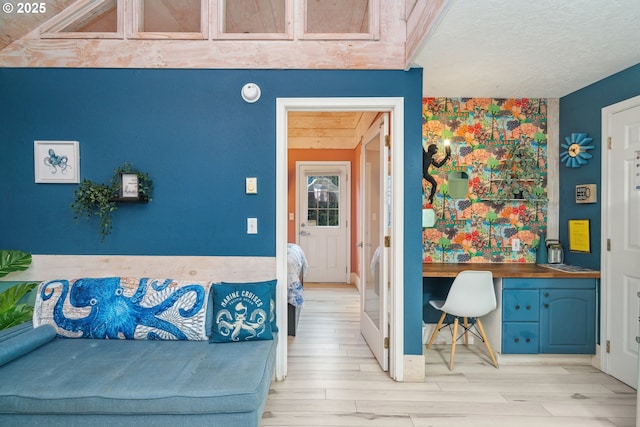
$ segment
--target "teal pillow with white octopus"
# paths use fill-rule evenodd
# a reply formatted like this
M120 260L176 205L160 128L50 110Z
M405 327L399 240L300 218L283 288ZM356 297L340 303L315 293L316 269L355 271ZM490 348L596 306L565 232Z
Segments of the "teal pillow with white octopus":
M269 284L226 284L216 284L212 287L213 299L213 311L214 315L210 343L251 341L256 340L268 340L273 339L270 317L272 288Z

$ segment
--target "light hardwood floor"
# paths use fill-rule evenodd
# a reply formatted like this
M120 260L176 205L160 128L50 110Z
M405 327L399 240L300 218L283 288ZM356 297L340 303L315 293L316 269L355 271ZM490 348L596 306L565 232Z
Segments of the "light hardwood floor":
M637 391L590 366L582 365L502 365L498 370L492 366L488 358L473 347L458 346L454 371L447 370L448 346L436 346L426 353L426 380L420 383L400 383L392 381L379 367L359 332L359 298L355 287L344 285L325 286L305 284L305 305L302 309L297 337L289 337L288 377L285 381L273 382L261 426L365 426L388 427L466 426L635 426Z

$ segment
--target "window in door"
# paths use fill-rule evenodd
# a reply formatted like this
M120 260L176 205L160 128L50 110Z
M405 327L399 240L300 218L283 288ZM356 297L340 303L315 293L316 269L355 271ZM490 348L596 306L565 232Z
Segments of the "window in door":
M336 175L328 175L316 176L307 176L307 195L308 199L307 222L308 226L323 227L335 227L339 226L340 201L340 177Z

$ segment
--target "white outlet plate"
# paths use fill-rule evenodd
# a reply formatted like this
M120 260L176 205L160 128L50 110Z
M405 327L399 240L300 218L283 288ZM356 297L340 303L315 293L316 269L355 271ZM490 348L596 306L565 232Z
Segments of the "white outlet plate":
M256 234L258 233L258 229L257 218L247 218L247 234Z
M512 251L515 252L519 252L521 248L521 244L520 239L514 238L516 239L512 239Z

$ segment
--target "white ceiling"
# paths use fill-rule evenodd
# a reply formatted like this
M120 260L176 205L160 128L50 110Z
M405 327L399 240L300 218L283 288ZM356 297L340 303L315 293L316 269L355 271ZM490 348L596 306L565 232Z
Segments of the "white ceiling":
M423 67L423 95L430 97L536 97L559 98L640 62L640 0L451 0L434 31L425 38L413 62ZM640 82L628 82L637 87Z

